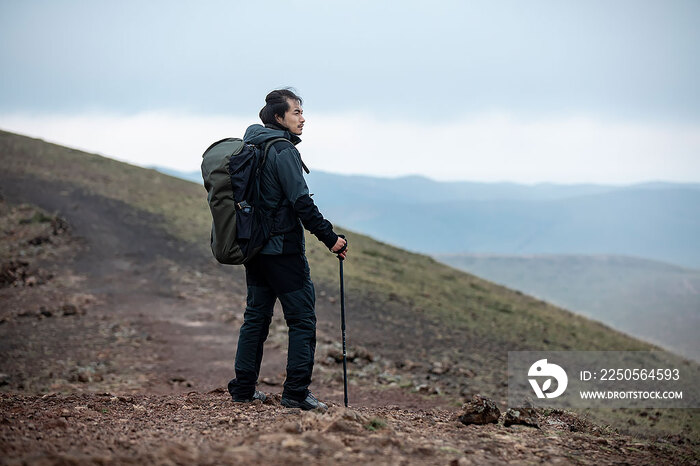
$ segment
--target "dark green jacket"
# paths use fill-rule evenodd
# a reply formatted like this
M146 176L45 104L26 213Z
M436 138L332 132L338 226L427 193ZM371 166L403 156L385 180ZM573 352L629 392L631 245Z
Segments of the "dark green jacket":
M263 147L270 139L281 138L288 140L275 142L270 148L261 175L261 199L266 208L273 213L273 222L272 237L259 253L271 255L304 253L304 239L303 228L305 227L330 249L335 245L338 237L334 232L332 224L322 216L309 194L309 191L303 176L303 162L295 145L302 141L299 137L286 131L255 124L246 129L243 141Z

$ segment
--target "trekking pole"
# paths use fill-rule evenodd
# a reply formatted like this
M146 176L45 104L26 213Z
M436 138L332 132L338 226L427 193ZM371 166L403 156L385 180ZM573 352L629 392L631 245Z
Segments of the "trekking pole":
M339 255L347 248L347 239L346 244L338 253L340 277L340 290L341 312L342 349L343 353L343 366L344 388L344 404L347 409L348 406L348 389L347 366L346 339L345 312L344 282L343 269L343 263L344 259ZM345 239L345 235L338 235L344 239Z

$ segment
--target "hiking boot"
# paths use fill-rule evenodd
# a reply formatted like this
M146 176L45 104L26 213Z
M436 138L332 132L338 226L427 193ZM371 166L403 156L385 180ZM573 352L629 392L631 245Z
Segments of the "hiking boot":
M324 411L328 409L328 406L324 403L316 399L313 394L309 392L306 397L303 401L298 401L287 398L283 396L281 400L281 404L286 407L291 408L299 408L303 410L309 410L318 409Z
M256 400L259 400L263 402L266 400L267 396L263 392L256 390L251 398L240 398L232 397L233 401L239 403L248 403L252 402Z

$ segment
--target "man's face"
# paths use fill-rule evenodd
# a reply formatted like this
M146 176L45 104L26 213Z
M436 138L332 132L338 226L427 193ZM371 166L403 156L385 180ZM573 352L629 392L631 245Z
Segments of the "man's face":
M303 116L303 110L299 102L300 101L288 99L289 107L283 118L276 116L277 122L284 127L287 128L290 133L297 135L301 135L302 133L305 120Z

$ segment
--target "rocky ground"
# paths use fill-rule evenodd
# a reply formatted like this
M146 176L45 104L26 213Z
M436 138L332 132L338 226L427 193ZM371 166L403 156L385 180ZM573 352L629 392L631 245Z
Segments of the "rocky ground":
M563 412L542 414L539 428L518 425L506 427L502 424L463 425L454 410L436 409L403 409L398 406L345 408L334 405L325 413L282 408L277 395L263 403L234 404L222 390L209 393L192 392L180 395L114 395L109 393L35 396L4 394L0 396L2 410L0 446L5 456L2 462L6 464L34 463L39 464L300 464L488 464L496 463L601 464L671 464L693 462L691 458L673 457L674 447L668 444L651 443L617 435Z
M569 463L580 464L697 464L696 445L684 438L639 438L623 435L568 412L548 411L505 413L502 401L491 403L480 398L460 407L465 398L470 400L474 390L459 384L473 375L454 361L415 362L416 358L350 344L350 410L342 407L343 389L337 324L320 317L314 391L332 406L327 413L305 413L279 405L286 345L284 321L276 317L267 343L260 388L270 395L267 403L234 404L223 388L230 375L245 294L241 270L217 267L163 232L150 228L149 220L116 203L58 186L47 187L54 195L34 199L18 185L4 185L0 212L0 464L259 464L354 464L361 463L398 464ZM319 317L337 315L337 290L319 289ZM43 208L21 203L27 200L42 204ZM437 396L442 392L461 396Z

